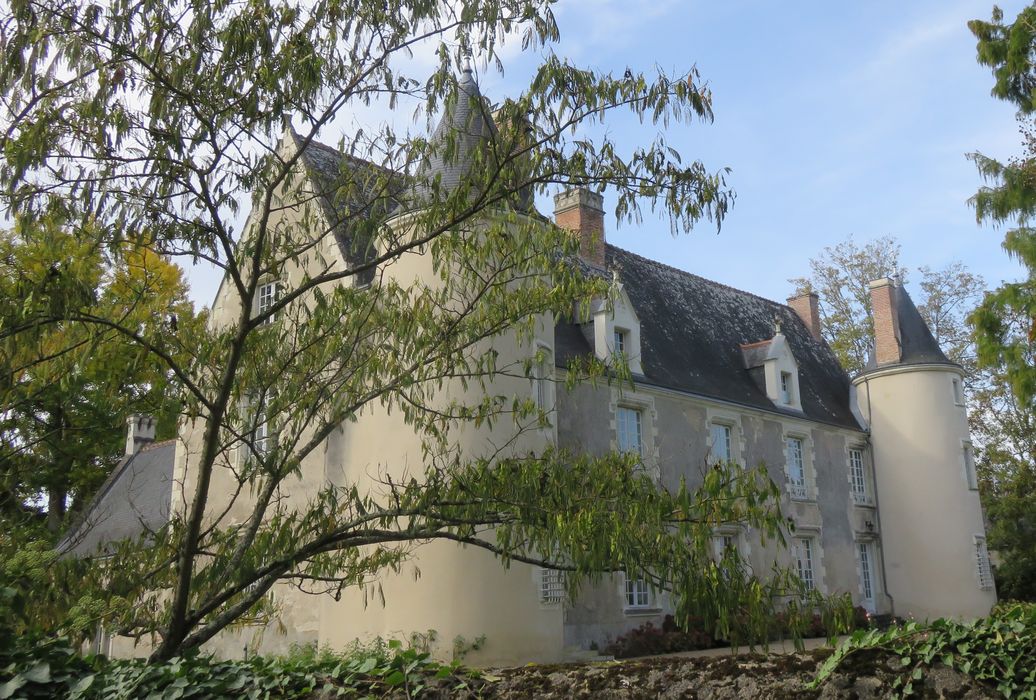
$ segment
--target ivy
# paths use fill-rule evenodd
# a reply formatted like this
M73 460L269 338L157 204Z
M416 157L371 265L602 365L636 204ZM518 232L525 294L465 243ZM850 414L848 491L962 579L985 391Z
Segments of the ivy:
M928 623L911 622L883 630L858 631L840 645L820 668L812 686L816 689L850 658L866 651L882 651L898 659L900 671L893 683L893 691L905 697L922 694L925 671L939 663L996 688L1004 697L1031 700L1036 697L1036 605L1019 603L998 606L989 617L969 622L941 619Z
M175 658L163 663L148 663L142 660L109 660L102 657L80 657L70 643L62 639L17 641L11 648L0 650L0 700L65 697L71 700L115 700L137 698L152 700L178 700L190 698L239 697L253 700L307 698L322 692L321 697L381 697L400 690L407 697L419 697L432 685L444 692L463 689L480 677L472 671L462 670L458 663L442 664L432 659L428 652L395 640L352 649L343 655L330 652L307 653L306 649L285 657L255 657L246 660L222 661L203 656Z

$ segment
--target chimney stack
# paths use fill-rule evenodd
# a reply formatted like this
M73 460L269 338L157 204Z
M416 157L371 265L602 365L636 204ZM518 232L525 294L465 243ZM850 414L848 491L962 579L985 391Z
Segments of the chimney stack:
M794 296L787 298L787 305L798 315L814 338L818 341L822 339L821 329L822 330L819 312L819 298L817 294L811 291L802 291Z
M126 456L130 456L136 453L145 445L155 441L156 421L155 417L144 415L130 415L127 420L128 429L125 452Z
M874 324L875 361L878 366L900 362L901 357L899 323L897 308L897 297L898 291L895 281L889 277L871 281L870 286L873 326Z
M576 188L563 191L555 196L555 222L560 227L569 230L579 236L579 254L581 259L600 268L605 268L605 245L603 195L581 188Z

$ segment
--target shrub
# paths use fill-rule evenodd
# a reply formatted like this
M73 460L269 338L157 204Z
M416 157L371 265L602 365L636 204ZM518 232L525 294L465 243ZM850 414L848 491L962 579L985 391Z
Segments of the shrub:
M72 700L151 698L155 700L224 697L271 698L307 698L320 691L378 697L400 688L410 697L418 697L431 682L446 683L448 688L463 687L476 676L455 664L444 665L430 659L429 655L394 640L372 647L356 646L345 654L303 645L284 657L255 657L241 661L221 661L203 656L174 659L164 663L147 663L141 660L109 660L102 657L81 657L66 640L20 640L0 648L0 700L62 697Z
M820 668L812 687L818 687L849 658L867 650L877 650L898 658L901 672L894 683L894 690L905 697L921 690L914 685L924 678L926 669L937 664L948 666L979 681L993 686L1006 697L1034 700L1036 693L1036 604L1012 603L998 605L987 618L964 623L953 620L940 619L929 623L911 622L882 629L856 632L837 649Z
M679 628L672 615L666 615L661 627L657 627L650 621L619 636L604 647L603 652L618 658L623 658L712 648L717 645L716 640L704 627L701 618L691 618L684 630Z

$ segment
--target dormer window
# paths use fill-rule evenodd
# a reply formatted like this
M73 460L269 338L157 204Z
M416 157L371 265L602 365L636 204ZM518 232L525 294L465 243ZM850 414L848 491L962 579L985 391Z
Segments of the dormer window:
M269 311L279 299L281 291L281 284L279 280L273 280L260 284L257 290L257 300L256 317L261 316ZM271 324L275 319L277 314L271 314L262 322Z
M793 404L793 380L791 372L781 372L780 377L781 399L784 404L789 405Z
M626 356L628 344L628 331L620 328L614 328L613 347L613 352L618 355Z

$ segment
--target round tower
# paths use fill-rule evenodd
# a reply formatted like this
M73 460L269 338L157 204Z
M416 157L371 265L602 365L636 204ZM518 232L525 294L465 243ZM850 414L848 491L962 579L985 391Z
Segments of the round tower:
M858 409L870 432L872 464L876 489L886 590L893 600L895 615L922 619L939 617L972 618L985 616L996 601L985 538L985 531L965 406L962 368L946 358L906 291L889 278L870 283L875 336L874 351L866 369L853 379Z

